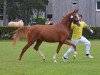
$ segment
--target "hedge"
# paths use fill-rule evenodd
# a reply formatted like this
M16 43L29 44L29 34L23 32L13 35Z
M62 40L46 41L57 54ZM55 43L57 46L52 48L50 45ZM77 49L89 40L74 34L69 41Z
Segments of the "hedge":
M0 26L0 39L12 39L12 35L14 35L11 33L20 27L14 27L4 26ZM84 29L83 34L83 36L87 37L85 38L94 39L100 39L100 27L90 27L93 29L94 33L92 34L86 29Z
M11 33L20 27L14 27L4 26L0 26L0 39L11 39L13 34Z
M83 36L87 37L85 38L94 39L100 39L100 27L91 27L91 29L92 29L94 33L93 34L88 30L84 28L83 31Z

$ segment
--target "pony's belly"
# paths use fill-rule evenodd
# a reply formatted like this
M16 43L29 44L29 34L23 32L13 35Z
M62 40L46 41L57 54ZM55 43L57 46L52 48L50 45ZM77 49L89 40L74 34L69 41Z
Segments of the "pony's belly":
M59 38L57 37L51 37L45 36L47 37L41 37L40 40L48 42L58 42Z

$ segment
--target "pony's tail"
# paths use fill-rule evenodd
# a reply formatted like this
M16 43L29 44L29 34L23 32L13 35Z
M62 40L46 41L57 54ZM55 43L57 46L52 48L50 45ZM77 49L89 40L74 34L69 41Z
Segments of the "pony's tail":
M13 38L13 45L15 45L19 39L20 37L24 37L26 34L27 36L27 34L29 31L30 30L29 27L25 26L27 27L24 27L20 28L13 32L14 33Z

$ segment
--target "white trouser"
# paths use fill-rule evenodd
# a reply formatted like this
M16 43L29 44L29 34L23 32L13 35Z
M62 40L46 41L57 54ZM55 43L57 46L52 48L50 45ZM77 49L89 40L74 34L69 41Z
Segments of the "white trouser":
M90 41L89 41L84 37L82 36L80 39L74 40L72 38L71 42L76 45L80 42L84 43L86 46L86 54L90 54L90 45L91 45ZM64 55L65 58L69 58L68 57L72 52L74 52L74 48L71 46L69 49Z

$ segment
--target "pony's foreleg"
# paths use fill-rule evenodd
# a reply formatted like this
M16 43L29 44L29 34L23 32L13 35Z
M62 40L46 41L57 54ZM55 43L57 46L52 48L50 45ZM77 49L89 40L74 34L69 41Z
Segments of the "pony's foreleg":
M53 60L56 64L57 62L56 57L59 52L61 47L62 47L63 44L61 43L59 43L55 54L54 53Z
M45 56L43 52L39 50L38 51L42 58L42 60L45 60Z
M25 47L23 48L21 53L19 57L19 61L21 61L23 55L26 51L33 43L27 43Z
M34 47L35 50L38 51L38 52L41 56L43 60L45 60L45 56L42 51L39 50L39 46L41 45L42 41L38 40L36 43L36 45Z
M74 57L73 55L74 58L72 59L75 59L77 55L76 49L76 45L67 40L63 43L69 45L73 47L75 51L74 52Z

